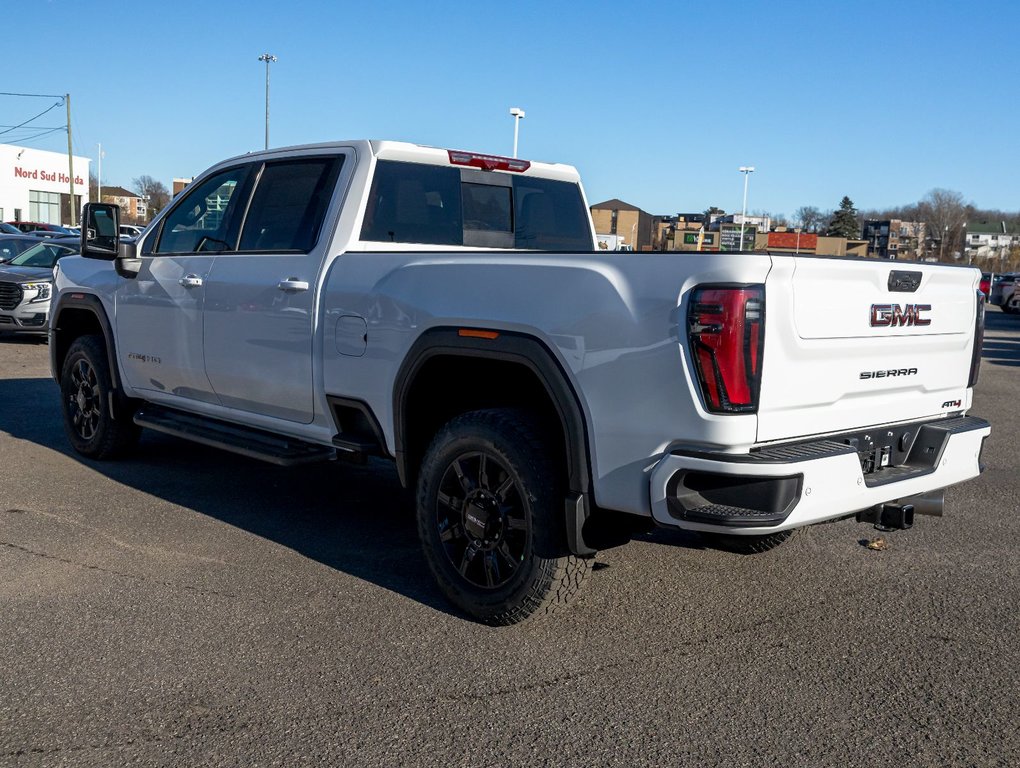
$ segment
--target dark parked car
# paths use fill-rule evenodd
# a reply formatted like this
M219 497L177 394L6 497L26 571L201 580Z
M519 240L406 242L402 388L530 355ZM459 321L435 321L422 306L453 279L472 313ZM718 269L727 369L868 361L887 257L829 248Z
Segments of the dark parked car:
M16 234L6 234L0 234L0 263L7 262L25 250L34 245L38 245L39 239L30 235Z
M0 222L0 234L9 234L14 235L21 234L21 231L15 227L5 222Z
M72 235L73 233L64 227L56 224L35 222L20 221L6 222L23 233L44 232L65 235Z

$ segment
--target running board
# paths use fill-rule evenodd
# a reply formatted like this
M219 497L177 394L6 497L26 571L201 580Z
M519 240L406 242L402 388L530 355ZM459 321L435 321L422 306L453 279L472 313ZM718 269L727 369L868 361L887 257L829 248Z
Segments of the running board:
M292 466L336 459L336 450L330 447L318 445L260 430L153 405L147 403L134 416L134 423L142 427L282 466Z

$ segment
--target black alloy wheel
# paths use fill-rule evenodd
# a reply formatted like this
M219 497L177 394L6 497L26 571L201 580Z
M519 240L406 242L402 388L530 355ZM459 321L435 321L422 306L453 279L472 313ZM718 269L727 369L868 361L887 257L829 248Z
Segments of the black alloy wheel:
M436 521L447 558L465 580L482 589L494 589L507 583L521 566L531 545L531 527L519 484L498 457L484 452L473 452L460 455L451 461L442 478L436 501Z
M72 367L70 372L71 384L70 392L66 393L67 401L66 405L73 430L82 441L89 441L94 438L98 430L101 417L101 394L97 374L87 358L79 358Z
M563 468L552 457L554 443L531 412L518 409L488 409L461 414L440 429L425 454L419 475L417 508L418 528L426 560L443 594L450 602L476 619L492 625L514 624L534 614L550 612L571 601L581 588L592 561L571 555L566 547Z
M133 414L129 402L114 390L103 337L87 335L79 337L71 344L61 370L60 385L65 432L71 445L79 453L91 459L105 459L114 457L136 442L141 430L132 421Z

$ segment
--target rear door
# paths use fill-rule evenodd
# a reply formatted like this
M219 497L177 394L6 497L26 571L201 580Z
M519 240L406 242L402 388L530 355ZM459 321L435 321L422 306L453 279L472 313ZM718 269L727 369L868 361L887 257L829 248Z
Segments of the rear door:
M774 266L766 285L766 332L757 436L760 442L835 432L938 415L968 407L967 390L974 339L978 270L937 265L819 258L773 256Z
M328 246L331 223L324 223L336 188L344 188L353 163L353 151L267 161L257 170L257 178L236 251L219 255L207 282L204 315L205 372L218 399L226 407L307 424L313 419L313 362L312 345L316 314L317 278Z

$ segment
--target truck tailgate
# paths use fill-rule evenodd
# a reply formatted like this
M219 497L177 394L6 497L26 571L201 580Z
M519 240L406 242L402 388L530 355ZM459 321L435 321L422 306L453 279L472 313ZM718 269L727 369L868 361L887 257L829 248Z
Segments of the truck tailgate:
M759 442L797 438L941 415L968 408L968 383L974 339L978 271L951 266L883 261L772 256L774 264L766 284L766 327L757 438Z

